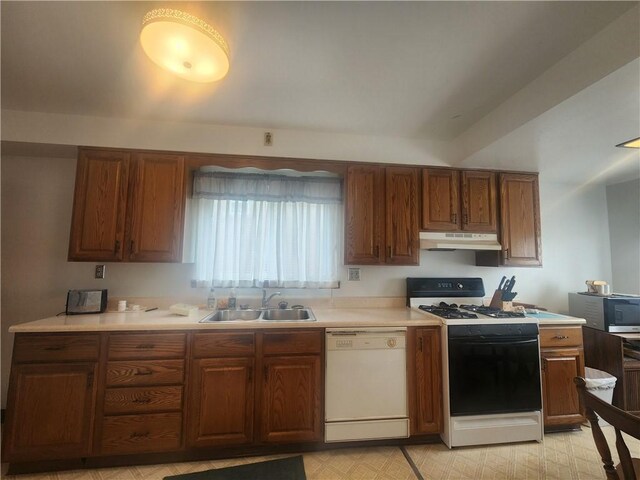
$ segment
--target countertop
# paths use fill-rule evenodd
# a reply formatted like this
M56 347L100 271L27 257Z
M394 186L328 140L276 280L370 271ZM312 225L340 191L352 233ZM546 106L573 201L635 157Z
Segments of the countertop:
M118 313L119 312L85 315L55 316L11 326L9 332L16 333L57 332L135 331L156 330L200 330L235 329L284 328L392 327L418 326L443 326L442 319L436 316L404 307L378 308L314 308L312 310L317 320L312 322L302 321L297 322L285 321L242 321L198 323L212 312L205 310L198 310L197 314L186 316L175 315L166 310L142 311ZM555 314L550 318L538 318L539 325L576 325L585 323L584 319Z

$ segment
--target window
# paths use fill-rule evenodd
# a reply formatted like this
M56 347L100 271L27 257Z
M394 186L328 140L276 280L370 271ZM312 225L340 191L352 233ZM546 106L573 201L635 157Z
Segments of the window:
M338 288L339 241L342 233L342 188L340 179L332 177L234 173L198 171L194 174L195 270L196 281L217 287Z

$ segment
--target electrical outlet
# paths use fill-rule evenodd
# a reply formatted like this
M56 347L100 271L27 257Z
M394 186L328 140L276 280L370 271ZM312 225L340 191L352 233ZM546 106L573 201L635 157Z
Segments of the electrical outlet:
M264 135L264 145L267 146L272 146L273 142L273 136L272 132L265 132Z
M105 277L105 265L96 265L95 268L95 278L98 279L104 279Z
M349 268L348 269L348 280L351 281L360 281L360 268L355 267L351 267Z

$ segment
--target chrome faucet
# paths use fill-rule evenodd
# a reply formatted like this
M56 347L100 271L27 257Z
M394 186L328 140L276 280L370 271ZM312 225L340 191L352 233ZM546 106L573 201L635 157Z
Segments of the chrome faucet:
M267 297L267 293L266 289L263 289L262 304L262 308L267 308L269 307L269 303L270 301L274 296L281 295L281 292L276 292Z

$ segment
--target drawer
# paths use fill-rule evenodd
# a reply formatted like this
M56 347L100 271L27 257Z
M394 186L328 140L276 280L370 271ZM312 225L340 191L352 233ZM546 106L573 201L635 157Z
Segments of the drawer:
M130 413L145 413L163 411L178 411L182 409L182 396L183 388L180 386L152 386L150 387L138 387L110 388L106 389L105 395L104 414L108 415Z
M83 334L79 335L67 334L62 335L56 334L17 334L14 342L13 361L17 363L29 362L70 361L97 361L99 353L99 334Z
M173 358L184 358L186 349L186 334L113 334L109 336L108 358L113 360L130 359Z
M582 346L583 342L582 337L582 330L581 326L577 326L573 327L540 327L540 348L551 348L573 346Z
M122 454L159 452L179 449L181 445L182 413L163 413L161 414L132 415L104 417L103 424L100 453L105 454Z
M184 360L140 360L136 361L111 361L107 363L106 382L108 386L132 386L155 385L182 384L184 377Z
M193 354L195 358L226 356L255 356L255 337L254 333L204 333L194 335Z
M263 333L263 351L265 355L284 354L306 354L319 353L322 351L323 335L321 331L301 331L291 332L273 331Z

